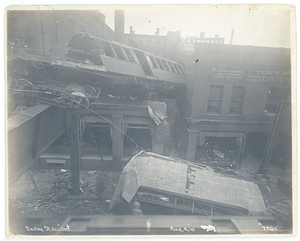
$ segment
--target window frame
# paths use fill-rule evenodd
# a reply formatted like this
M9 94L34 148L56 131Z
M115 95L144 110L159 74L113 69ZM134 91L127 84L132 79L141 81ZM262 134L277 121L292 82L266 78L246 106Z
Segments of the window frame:
M246 87L242 86L233 86L232 90L231 99L230 103L229 114L234 115L241 115L243 114L244 104L245 97L246 93ZM243 92L242 97L241 99L233 99L234 97L234 89L242 89ZM239 112L233 112L231 111L232 107L232 103L234 102L235 104L236 102L241 103L240 110Z
M224 86L222 85L210 85L209 90L208 100L207 105L207 113L210 114L221 114L222 105L223 101L224 91ZM219 101L219 110L218 112L210 111L209 110L209 105L210 107L209 103L212 101ZM212 88L216 88L216 87L221 89L221 91L220 98L212 98L211 95L211 90Z

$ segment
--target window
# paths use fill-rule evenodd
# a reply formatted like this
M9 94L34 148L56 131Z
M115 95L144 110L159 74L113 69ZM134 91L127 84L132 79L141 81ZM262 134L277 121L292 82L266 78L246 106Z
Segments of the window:
M162 60L162 62L166 70L170 71L170 69L166 61L164 60Z
M207 112L212 113L220 113L221 109L223 94L223 86L210 86L209 94L209 98L208 103Z
M154 68L158 68L158 64L156 62L154 57L153 56L149 56L151 62Z
M165 70L165 69L161 61L161 59L157 58L155 58L158 64L160 69Z
M126 59L123 52L121 47L117 45L113 44L112 45L115 51L118 58L123 60L127 60Z
M179 69L181 73L182 74L183 74L184 76L185 72L181 65L177 65L177 66Z
M175 69L176 68L177 73L182 74L182 73L179 68L179 65L175 64L174 65Z
M115 56L112 50L112 48L110 44L111 43L109 43L105 41L99 40L103 48L106 55L110 57L114 57L115 59Z
M242 112L243 105L244 99L244 90L246 90L242 87L234 87L233 89L231 101L230 108L230 113L234 113L241 114Z
M276 113L277 106L280 100L288 100L288 89L284 88L276 87L270 87L268 90L267 102L266 103L265 109L265 113L273 114Z
M124 50L127 57L130 62L136 63L136 62L130 50L131 49L124 48L123 46L123 50Z
M168 62L169 65L172 72L176 73L176 71L172 63L170 62Z

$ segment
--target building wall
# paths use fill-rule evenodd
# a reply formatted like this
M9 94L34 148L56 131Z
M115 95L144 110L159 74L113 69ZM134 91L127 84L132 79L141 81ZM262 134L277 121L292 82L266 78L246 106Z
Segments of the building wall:
M146 51L154 55L166 58L177 62L180 58L181 44L181 31L171 32L169 31L166 36L159 35L157 32L155 35L147 35L131 33L129 34L124 34L124 43L132 46Z
M185 58L184 61L188 78L188 95L187 114L189 134L188 153L187 152L188 159L194 160L194 153L196 146L199 142L199 135L208 136L212 135L217 132L223 133L228 133L233 136L237 133L243 134L243 139L242 150L245 144L247 133L252 132L269 132L276 112L276 107L280 100L284 99L290 101L290 50L281 48L269 48L245 46L224 45L210 44L198 44L196 47L196 54Z
M64 109L55 107L50 107L43 112L36 116L17 128L10 130L7 134L7 159L9 175L9 182L14 182L21 176L30 164L32 165L34 160L36 160L48 146L62 134L66 128L70 126L72 122L72 116L70 112L66 112Z
M42 11L8 11L7 21L8 55L20 49L32 54L40 54L49 57L63 59L67 49L67 43L72 36L77 33L83 32L109 40L116 40L116 33L105 24L105 18L103 14L97 11L83 10L54 10L44 10ZM27 49L38 49L35 51Z

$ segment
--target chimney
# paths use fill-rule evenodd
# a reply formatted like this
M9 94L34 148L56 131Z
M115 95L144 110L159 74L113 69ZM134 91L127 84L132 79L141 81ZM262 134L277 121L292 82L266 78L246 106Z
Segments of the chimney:
M130 26L130 34L135 34L135 31L133 30L133 26Z
M201 31L200 34L200 38L204 38L205 34L205 32Z
M114 29L117 36L117 41L122 43L123 42L124 32L124 15L124 10L115 10L115 18Z
M155 35L158 36L159 36L159 30L161 29L157 28L156 29Z
M234 29L232 29L231 34L230 44L232 45L233 41Z

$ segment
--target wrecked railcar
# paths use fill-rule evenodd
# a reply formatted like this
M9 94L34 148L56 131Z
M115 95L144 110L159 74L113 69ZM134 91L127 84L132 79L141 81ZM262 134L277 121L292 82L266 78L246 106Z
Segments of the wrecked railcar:
M258 186L251 182L223 176L220 174L212 171L201 165L179 159L167 157L152 153L141 152L132 158L124 168L122 172L109 209L112 212L121 202L130 203L137 201L147 206L149 204L174 210L179 210L184 213L207 215L239 215L243 216L252 215L266 215L266 209L263 198Z

